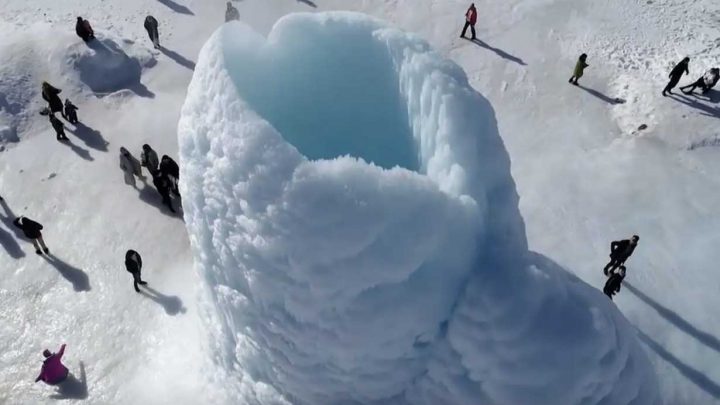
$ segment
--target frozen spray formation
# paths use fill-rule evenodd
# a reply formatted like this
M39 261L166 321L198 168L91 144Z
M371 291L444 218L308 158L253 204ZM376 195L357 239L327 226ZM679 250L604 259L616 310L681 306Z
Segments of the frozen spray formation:
M185 216L196 260L213 300L209 304L218 362L226 373L237 375L237 397L249 403L342 404L354 403L477 404L650 404L657 401L655 376L628 323L606 298L547 259L528 250L509 161L489 102L471 88L463 71L431 50L426 42L357 13L295 14L279 20L267 39L238 22L221 27L203 48L179 124Z

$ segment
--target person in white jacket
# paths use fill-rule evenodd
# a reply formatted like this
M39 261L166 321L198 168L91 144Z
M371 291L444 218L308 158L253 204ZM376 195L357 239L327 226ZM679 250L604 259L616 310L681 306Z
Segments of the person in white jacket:
M125 183L134 187L136 187L135 176L141 179L144 179L141 172L141 166L140 161L133 156L131 154L125 147L121 147L119 161L120 159L120 168L123 170Z

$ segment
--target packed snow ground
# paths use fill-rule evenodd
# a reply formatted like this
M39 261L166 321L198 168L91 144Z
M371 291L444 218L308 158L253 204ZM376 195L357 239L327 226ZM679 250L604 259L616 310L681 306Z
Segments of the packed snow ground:
M199 49L223 19L224 1L139 1L115 2L2 0L0 103L0 139L22 140L0 154L0 191L10 208L46 224L46 241L62 263L46 264L3 222L0 233L7 255L0 256L0 342L3 348L0 375L0 403L35 403L46 401L51 389L31 383L39 369L41 349L68 342L67 361L75 373L77 361L85 362L89 403L207 401L226 399L219 385L206 382L204 329L194 304L196 283L182 222L160 213L153 189L143 194L124 186L117 164L117 149L124 145L136 152L147 141L159 152L177 156L176 123ZM664 403L716 403L720 397L720 326L709 309L718 306L718 288L713 265L718 262L717 183L717 92L708 101L689 97L661 98L659 94L670 66L687 54L691 57L691 74L683 83L697 79L707 66L717 65L718 5L708 0L682 0L645 2L556 0L479 3L478 37L484 42L475 44L457 38L467 2L419 0L316 1L318 9L358 9L419 34L465 69L473 86L491 101L511 160L530 247L559 263L590 284L601 287L609 240L640 233L640 246L629 263L628 285L614 302L638 329L657 371ZM158 17L164 52L151 51L158 63L143 70L141 82L155 97L145 97L130 90L98 98L62 64L50 63L49 48L75 46L80 40L72 34L75 16L82 15L119 44L133 39L139 53L149 46L141 21L148 12ZM37 115L40 81L55 83L80 106L80 119L93 131L80 131L71 148L57 143L45 119ZM136 247L144 257L146 278L160 293L180 297L187 312L169 317L164 306L136 296L121 261L127 247ZM236 3L244 21L266 34L279 17L289 12L314 9L308 2L247 0ZM56 270L70 267L86 272L91 291L77 292ZM578 53L588 52L590 66L578 89L566 84ZM650 126L645 132L633 133L641 123ZM626 100L625 104L611 104L617 96Z

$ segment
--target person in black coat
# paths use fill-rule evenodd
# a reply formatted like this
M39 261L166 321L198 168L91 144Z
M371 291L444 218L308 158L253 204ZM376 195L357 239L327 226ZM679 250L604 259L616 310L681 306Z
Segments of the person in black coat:
M164 154L160 163L160 171L161 175L169 180L170 184L170 188L173 193L178 196L180 195L178 187L179 175L179 167L175 161L171 158Z
M148 283L140 279L141 275L142 261L141 257L138 252L131 249L126 252L125 261L126 270L132 274L133 278L133 283L135 291L139 293L140 291L138 285L145 285Z
M666 92L672 94L672 89L676 87L684 73L689 75L689 71L688 67L690 58L686 57L674 67L670 73L669 76L670 81L664 89L662 93L663 96L667 96Z
M172 201L170 195L171 187L170 180L165 176L161 174L154 174L150 173L153 175L153 183L156 188L160 194L162 198L162 203L167 206L170 211L174 213L176 212L172 205Z
M16 227L21 229L27 238L31 239L38 255L42 254L41 247L47 255L50 249L46 246L41 233L43 226L37 222L23 216L20 216L13 221L13 223Z
M611 244L610 262L604 267L604 273L607 277L608 273L623 265L626 260L631 256L635 249L639 240L639 236L635 235L629 240L613 241Z
M55 117L53 113L49 114L49 119L52 126L56 133L57 139L59 141L69 140L68 139L65 134L64 128L64 124L56 117Z
M51 85L47 82L42 82L42 98L48 102L49 109L52 114L59 112L64 116L63 107L63 103L59 96L59 94L62 90L56 88Z
M75 30L76 28L76 33L83 41L87 42L95 38L94 36L94 32L88 20L86 20L81 17L77 17L76 25Z
M158 49L160 48L159 39L158 25L158 21L152 16L148 15L144 22L144 27L148 33L149 36L155 48Z
M621 285L625 277L626 273L626 267L621 265L617 270L612 272L605 285L602 291L612 300L613 296L620 291Z
M79 121L77 115L77 113L78 107L73 104L69 99L65 100L64 108L64 112L65 112L64 116L68 121L69 123L73 124L73 125L78 123Z

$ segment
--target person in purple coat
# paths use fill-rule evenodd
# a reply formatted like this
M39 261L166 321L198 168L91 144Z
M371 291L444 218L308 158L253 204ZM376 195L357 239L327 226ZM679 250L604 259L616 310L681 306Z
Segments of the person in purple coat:
M47 349L44 350L43 354L45 358L40 374L35 380L35 382L42 381L49 385L56 385L64 381L67 377L69 373L68 369L63 365L61 360L66 346L64 343L57 353L52 353Z

